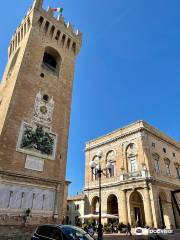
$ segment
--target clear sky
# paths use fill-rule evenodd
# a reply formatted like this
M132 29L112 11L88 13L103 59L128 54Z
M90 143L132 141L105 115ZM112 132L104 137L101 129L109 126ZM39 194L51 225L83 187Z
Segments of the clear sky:
M83 190L84 182L84 150L85 142L91 139L95 138L139 119L143 119L166 133L180 142L180 0L174 0L67 0L63 0L65 18L73 24L83 32L83 45L77 60L74 83L68 157L67 172L67 179L72 181L69 191L70 195L74 194ZM7 59L7 47L12 34L21 21L28 7L32 4L32 0L7 0L1 2L0 27L0 79L1 79ZM44 3L46 9L49 4L53 7L61 7L62 0L46 0Z

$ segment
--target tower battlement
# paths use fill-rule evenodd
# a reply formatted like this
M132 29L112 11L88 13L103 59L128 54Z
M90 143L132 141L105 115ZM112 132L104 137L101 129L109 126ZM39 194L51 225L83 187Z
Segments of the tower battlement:
M31 27L35 27L38 26L40 32L48 37L50 37L52 41L56 41L58 45L65 48L70 51L74 52L75 56L79 51L82 43L82 33L78 30L75 31L71 23L65 21L64 17L59 15L57 18L54 15L53 9L50 6L46 11L43 7L43 0L34 0L34 2L32 6L28 11L26 15L17 29L13 35L8 49L8 56L10 59L11 55L13 55L23 39L24 39Z

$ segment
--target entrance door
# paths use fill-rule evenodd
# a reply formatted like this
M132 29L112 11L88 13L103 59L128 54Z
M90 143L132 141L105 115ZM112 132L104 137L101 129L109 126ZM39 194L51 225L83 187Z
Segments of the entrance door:
M139 207L134 207L134 213L136 222L136 226L138 227L142 226L142 222L141 211Z

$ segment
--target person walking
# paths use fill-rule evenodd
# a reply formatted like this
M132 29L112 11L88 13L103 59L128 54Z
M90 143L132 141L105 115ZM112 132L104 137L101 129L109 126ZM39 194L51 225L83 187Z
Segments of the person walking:
M129 222L127 224L126 231L126 235L130 234L128 235L132 236L131 230L131 226Z

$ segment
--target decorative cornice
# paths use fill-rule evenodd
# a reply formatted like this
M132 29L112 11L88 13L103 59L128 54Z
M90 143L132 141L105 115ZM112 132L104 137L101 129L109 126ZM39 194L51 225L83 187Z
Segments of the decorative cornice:
M124 138L128 136L142 131L142 130L146 130L142 127L139 128L132 131L130 131L124 134L118 135L120 136L113 137L105 141L95 144L92 146L87 147L85 148L85 152L91 150L102 146L116 141L120 139Z
M155 128L147 123L143 121L139 121L122 128L118 129L107 134L103 136L90 141L86 143L86 145L85 152L102 146L116 141L120 139L122 139L128 136L139 132L142 134L142 131L146 131L145 132L157 137L157 138L166 142L179 150L180 150L180 144L173 139L172 139L168 136L159 130ZM138 123L142 123L144 125L139 126L138 125L136 129L129 131L128 131L128 127L138 124ZM93 145L91 145L94 141L102 139L105 137L108 137L109 134L109 139L98 143L96 143ZM117 133L119 130L119 135L115 137L111 137L110 135L114 133ZM126 127L127 131L128 132L126 132L122 134L120 130L125 129Z
M103 184L103 182L101 186L102 190L104 188L109 188L126 185L131 183L135 184L136 183L142 183L144 182L145 184L148 179L148 182L152 181L152 178L138 178L138 179L121 181L122 182L116 182L108 184ZM97 184L96 186L92 186L90 187L84 188L84 191L89 191L98 189L99 187Z
M44 184L44 182L48 183L57 184L62 184L66 181L60 181L55 179L42 177L31 176L24 174L22 174L18 173L5 170L0 170L0 175L4 175L9 176L21 178L25 179L32 180L42 181Z

